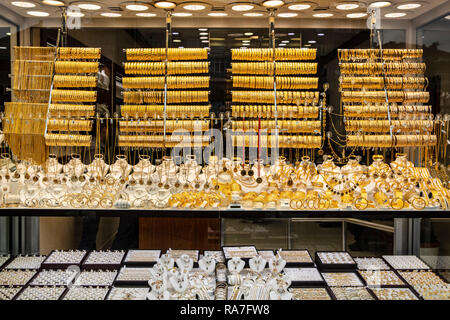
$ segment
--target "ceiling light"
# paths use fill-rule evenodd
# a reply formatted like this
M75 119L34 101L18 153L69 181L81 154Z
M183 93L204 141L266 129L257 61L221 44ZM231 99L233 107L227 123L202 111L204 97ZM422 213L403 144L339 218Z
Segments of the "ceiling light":
M40 11L28 11L27 14L33 16L42 17L49 16L49 13Z
M179 32L172 32L172 35L179 35Z
M369 7L374 8L380 8L387 7L391 5L391 2L387 1L381 1L377 2L374 2L369 5Z
M183 12L179 12L178 13L174 13L171 15L175 16L180 17L185 17L192 16L192 13Z
M149 9L149 7L147 5L143 4L128 4L125 6L127 10L134 11L144 11Z
M181 40L179 39L174 39L173 42L181 42Z
M245 13L242 15L246 16L251 17L256 17L263 16L263 13L251 12L249 13Z
M350 13L346 15L346 17L351 18L362 18L368 15L366 14L368 13Z
M66 4L62 1L54 0L43 0L42 3L47 5L54 6L63 6Z
M383 15L387 18L397 18L401 17L406 16L406 13L396 12L392 12L394 13L390 13Z
M144 13L136 13L136 16L143 17L154 17L157 15L154 13L146 12Z
M336 9L341 10L351 10L355 9L359 7L359 4L355 3L342 3L337 5L336 4Z
M208 13L208 16L217 17L221 17L228 16L228 14L224 12L212 12Z
M286 46L288 44L284 43L280 43L279 46Z
M294 33L288 33L289 36L294 36L296 34Z
M186 10L195 11L200 11L206 9L206 6L202 4L187 4L182 7Z
M292 10L297 11L305 10L311 8L311 5L309 4L293 4L288 7L288 9Z
M323 33L318 33L317 36L321 36L319 37L324 36L326 35Z
M185 47L182 46L177 47L183 49Z
M333 14L331 13L316 13L318 14L313 14L314 17L324 18L333 16Z
M122 15L119 13L105 12L107 13L101 13L101 16L108 17L119 17Z
M204 49L210 50L210 47L204 47Z
M96 4L83 3L81 4L77 4L77 5L80 9L87 10L92 10L92 11L101 9L101 6Z
M200 32L199 35L202 36L207 36L210 34L207 32Z
M250 43L250 40L242 40L243 43Z
M280 6L284 5L284 1L278 0L268 0L263 2L263 6L271 8L281 7Z
M205 28L200 28L197 30L202 31L206 31L209 29Z
M242 43L242 46L250 46L250 43Z
M71 11L73 12L69 11L67 12L67 16L72 17L81 17L85 16L85 14L81 12Z
M248 4L237 4L232 6L232 10L237 11L248 11L253 9L254 7L254 5Z
M283 40L282 43L289 43L291 41L287 40Z
M450 20L450 15L446 15L448 16L445 16L445 19Z
M6 35L9 36L12 34L9 32L7 32Z
M209 43L209 41L207 40L201 40L202 43Z
M398 6L397 5L397 9L404 10L410 10L418 8L422 6L422 4L418 3L405 3L407 4L402 4Z
M288 18L295 17L299 14L295 13L280 13L279 12L278 17Z
M243 34L246 36L251 36L254 34L251 32L247 32Z
M18 7L27 8L32 8L36 6L34 3L28 2L19 1L15 1L11 3L13 5Z
M317 43L317 41L315 40L309 40L308 43L313 44Z
M310 45L312 44L306 44L303 46L308 47L312 46Z
M159 1L155 3L155 5L157 8L168 9L172 9L176 7L176 3L168 1Z
M201 35L200 40L205 40L209 38L206 36L202 36Z

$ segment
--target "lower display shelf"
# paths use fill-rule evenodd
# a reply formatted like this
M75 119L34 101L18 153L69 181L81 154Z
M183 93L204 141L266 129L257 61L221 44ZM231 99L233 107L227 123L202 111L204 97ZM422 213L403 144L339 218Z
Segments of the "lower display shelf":
M347 218L370 219L415 218L450 218L450 210L423 210L419 211L415 210L364 210L360 211L356 210L307 210L303 211L297 210L263 209L265 210L249 209L208 209L198 210L192 209L188 210L176 209L86 209L61 208L0 208L0 216L24 216L37 217L41 216L64 217L80 217L84 216L117 217L134 215L141 217L182 218L244 218L249 219L253 218L257 219L266 218Z
M66 261L73 260L82 265L87 261L98 265L95 269L77 269L72 266L58 269L48 269L41 256L22 256L12 257L9 265L13 265L16 269L11 269L4 265L0 272L0 300L450 300L450 284L416 256L393 256L354 258L346 252L332 251L316 256L310 267L288 267L281 249L268 256L267 250L259 251L246 245L245 247L225 247L221 250L200 252L196 250L132 250L128 252L120 251L53 251L46 259L62 266ZM335 271L321 269L321 260L326 259L327 264L341 264L344 257L356 262L356 267ZM290 250L289 259L306 255L304 250ZM125 262L139 263L140 267L128 267ZM29 270L30 264L40 263L37 269ZM119 261L114 268L111 267L111 261ZM414 269L419 265L421 269Z

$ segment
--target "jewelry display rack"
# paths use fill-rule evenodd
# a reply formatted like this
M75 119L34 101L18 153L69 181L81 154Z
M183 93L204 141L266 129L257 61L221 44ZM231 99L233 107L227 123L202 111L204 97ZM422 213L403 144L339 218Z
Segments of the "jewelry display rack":
M118 141L120 147L153 148L160 148L164 150L178 146L209 146L209 135L202 135L199 140L196 135L210 129L209 110L209 73L208 52L206 48L169 48L169 37L171 33L171 11L166 11L166 27L165 48L131 49L125 49L127 61L124 65L126 74L136 77L123 77L124 95L124 104L121 109L122 120L119 121L120 131ZM170 136L166 135L179 130L184 130L194 135L188 139L176 134Z
M317 71L317 63L304 61L314 60L316 56L316 49L297 48L293 49L275 48L275 44L274 11L270 11L269 22L269 36L271 48L239 49L232 49L232 76L233 82L232 103L232 115L233 147L237 148L237 155L242 150L242 161L244 166L246 155L246 148L257 148L257 163L261 162L261 148L273 148L276 154L271 156L276 159L278 154L278 148L311 149L322 149L322 115L318 91L302 91L318 89L318 77L304 77L304 75L315 75Z

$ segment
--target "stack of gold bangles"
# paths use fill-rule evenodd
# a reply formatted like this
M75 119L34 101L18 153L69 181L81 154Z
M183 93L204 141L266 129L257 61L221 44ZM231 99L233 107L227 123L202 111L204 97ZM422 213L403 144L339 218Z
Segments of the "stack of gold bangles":
M357 105L354 106L350 105L344 105L344 113L346 117L365 117L363 118L378 117L387 118L388 112L388 107L385 105L367 105L363 106ZM415 115L420 116L431 113L431 106L421 105L389 105L389 111L392 118L401 117L409 115Z
M264 61L270 61L275 59L276 61L303 60L316 60L316 55L317 49L303 48L275 48L275 58L273 55L273 49L267 48L247 48L245 49L232 49L232 60Z
M87 117L85 118L93 117L95 112L95 105L81 105L59 104L51 104L49 108L49 112L51 117Z
M194 103L205 102L205 103L209 101L209 91L167 91L167 103ZM129 91L124 93L124 103L135 103L139 104L144 103L164 103L164 91Z
M49 146L78 146L88 147L91 145L91 141L92 137L89 135L66 134L65 134L46 134L45 139L46 145Z
M88 87L92 87L90 88L96 87L97 82L97 78L94 76L89 76L67 75L55 75L53 81L54 87L57 88L69 88Z
M181 89L204 88L209 88L209 77L205 76L178 76L172 77L172 76L167 78L167 87L170 89ZM123 87L130 89L164 89L165 83L165 77L123 77Z
M426 77L386 77L385 82L383 77L375 77L371 76L367 77L360 77L347 76L343 77L340 77L340 84L341 88L353 89L355 88L376 89L384 89L385 83L387 89L425 89L428 81Z
M164 61L166 57L166 48L133 48L131 49L126 49L126 56L127 60L132 61ZM204 60L208 59L208 53L207 49L201 48L169 48L167 51L167 57L169 61L180 60Z
M90 73L88 74L97 73L98 71L98 64L97 62L75 61L56 61L55 64L55 73L60 74L71 74Z
M386 101L386 95L385 91L379 90L381 91L342 91L342 101L345 103L353 102L366 103L366 102L373 103L381 103ZM387 91L388 99L389 103L397 102L398 103L427 103L429 100L429 92L420 92L398 91Z
M70 90L65 90L56 89L52 90L52 101L55 102L96 102L97 98L97 92L95 91Z
M421 131L426 131L431 132L433 129L433 121L429 120L391 120L393 121L385 120L346 120L345 125L346 131L358 131L361 129L365 132L389 132L391 126L394 131L400 130L404 132L420 130Z
M150 118L156 116L162 116L164 111L164 105L121 105L121 112L122 116L136 118ZM209 114L210 105L168 105L166 108L167 116L172 117L207 117Z
M309 91L277 91L277 100L279 103L292 104L297 104L316 105L319 101L319 92ZM234 102L265 103L274 103L274 93L271 91L233 91L232 96L233 103Z
M207 74L209 71L209 63L206 61L188 61L184 62L168 62L167 67L167 73L170 75L203 74ZM125 62L125 73L131 75L164 75L165 69L163 62Z
M379 49L339 49L338 54L339 60L346 61L358 60L365 59L379 59L381 58ZM386 60L394 60L415 59L423 57L423 49L383 49L383 58Z
M283 148L320 148L321 144L322 136L302 136L282 135L278 135L278 147ZM258 135L255 134L251 136L247 135L245 136L237 135L233 135L233 146L242 147L242 146L254 148L258 147ZM261 137L259 146L271 148L277 146L277 142L275 140L275 135Z
M341 70L341 74L358 75L382 75L384 66L384 71L386 75L396 75L400 76L406 74L424 74L426 70L426 66L425 63L399 63L395 62L395 63L341 63L340 66Z
M398 147L409 147L413 146L420 147L426 147L435 146L437 142L436 135L393 135L392 137L389 135L347 135L347 146L352 147L379 147L383 148Z
M232 117L253 117L270 118L274 117L275 111L275 105L232 105ZM277 107L278 117L285 118L317 118L319 114L319 108L312 106L306 106L278 105Z
M49 132L54 131L91 131L92 129L92 120L75 120L73 119L69 120L50 118L52 119L48 119L48 130Z
M276 80L278 89L318 89L318 77L277 77ZM233 76L233 87L240 88L263 89L274 89L274 81L273 77L238 76Z
M87 48L65 47L59 47L58 49L57 56L59 60L80 60L84 59L89 60L96 60L100 59L101 55L101 49L99 48Z
M278 120L278 128L286 132L304 132L311 133L315 131L320 131L321 127L321 122L319 121L304 120L300 121L296 120ZM263 130L267 129L274 130L275 128L275 120L260 120L262 121L254 120L249 120L243 121L235 120L232 124L232 131L244 131L258 130L259 126Z
M207 135L203 135L200 139L186 138L186 136L176 135L172 135L169 137L164 138L164 135L119 135L119 147L162 147L164 146L169 148L178 147L201 146L205 146L209 145L210 141L210 137Z
M232 74L242 74L265 75L273 75L274 71L274 62L232 62ZM276 62L276 75L300 75L317 74L317 63L303 62Z
M121 132L163 132L164 128L164 120L152 120L130 121L119 121L120 127ZM172 132L176 130L184 130L192 132L195 131L205 131L209 129L210 124L209 120L203 119L205 120L166 120L165 123L167 132Z

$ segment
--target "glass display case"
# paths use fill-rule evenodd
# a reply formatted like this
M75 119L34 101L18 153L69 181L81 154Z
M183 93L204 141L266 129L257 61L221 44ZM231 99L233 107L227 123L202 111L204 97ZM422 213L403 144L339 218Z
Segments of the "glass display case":
M0 144L0 296L18 299L123 299L127 297L154 299L258 299L448 299L450 195L449 129L450 7L447 1L411 2L253 1L234 3L219 1L164 1L134 2L100 1L6 1L0 5ZM212 281L193 296L182 288L167 293L154 286L140 291L133 279L141 284L159 278L143 270L123 270L152 267L158 261L158 266L201 269ZM48 285L65 280L67 261L83 270L74 279L83 285L61 290L36 289L41 278ZM277 293L261 288L238 286L256 272L268 282L278 280L285 283ZM106 269L89 278L84 269ZM216 272L214 278L209 272L212 262ZM390 291L383 284L402 287ZM302 257L310 258L307 263L295 262ZM132 255L145 260L127 261ZM84 291L84 284L97 287ZM305 289L310 280L315 288Z

